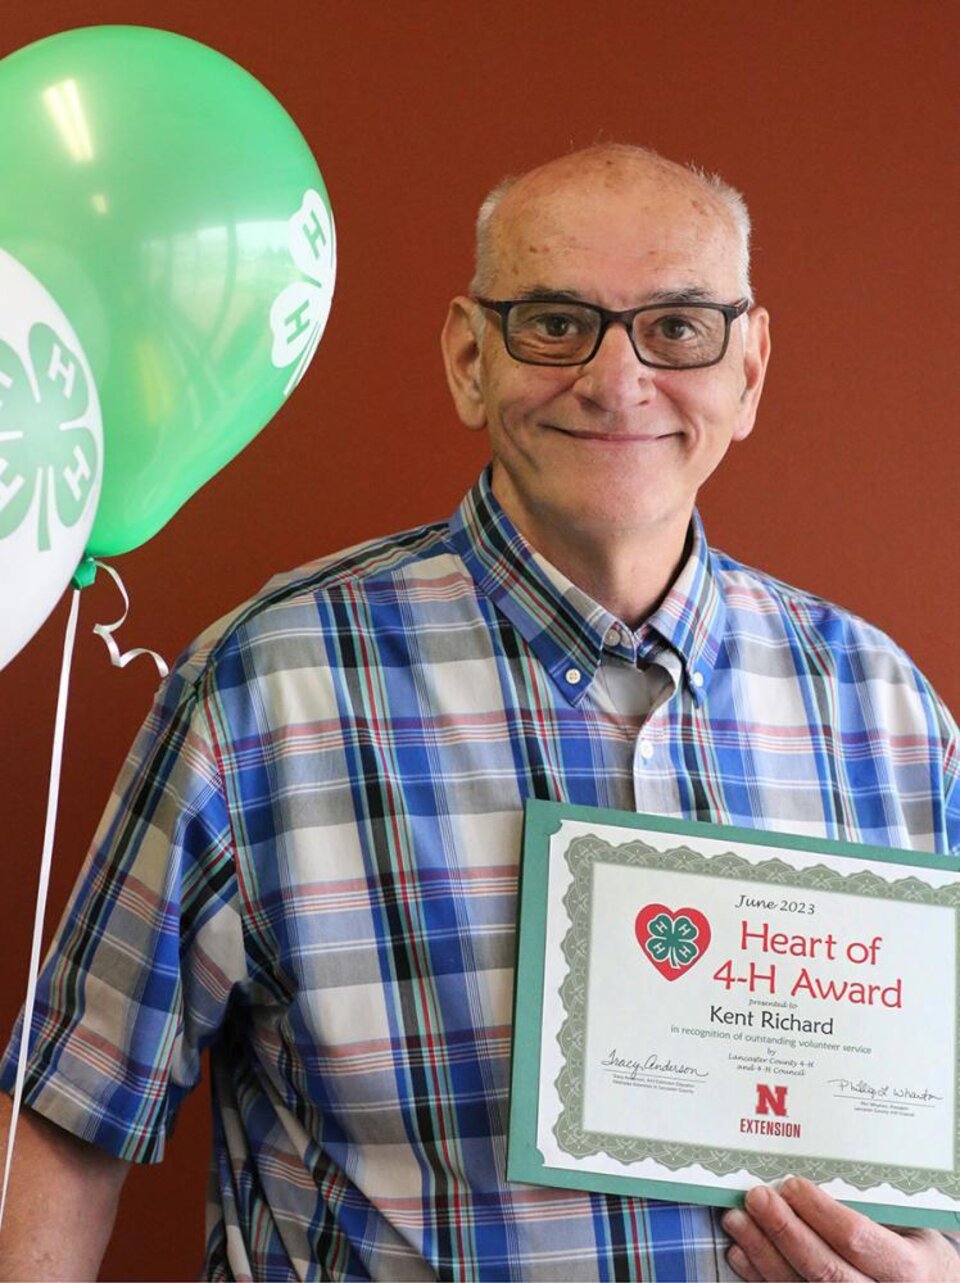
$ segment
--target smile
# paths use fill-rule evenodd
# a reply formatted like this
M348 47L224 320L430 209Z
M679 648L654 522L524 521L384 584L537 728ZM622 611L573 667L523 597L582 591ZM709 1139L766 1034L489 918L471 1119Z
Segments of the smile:
M617 432L574 431L547 424L546 428L566 437L579 441L616 445L647 445L672 439L679 433L641 433Z

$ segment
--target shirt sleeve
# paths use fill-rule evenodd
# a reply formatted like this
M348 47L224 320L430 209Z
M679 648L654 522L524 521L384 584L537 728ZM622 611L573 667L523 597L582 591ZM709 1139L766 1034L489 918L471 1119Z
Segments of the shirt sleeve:
M947 746L945 765L946 793L946 824L949 846L952 853L960 858L960 735L954 723Z
M130 1161L159 1162L181 1098L198 1082L200 1053L221 1027L231 997L245 985L247 970L230 823L211 725L196 682L176 671L161 689L120 776L40 976L23 1102L74 1134ZM0 1087L13 1091L22 1024L22 1014L0 1066Z
M939 786L930 788L935 807L942 806L942 830L945 836L945 848L951 855L960 857L960 729L951 711L937 694L924 676L920 673L919 681L929 697L931 732L930 730L931 757L939 773L936 781Z

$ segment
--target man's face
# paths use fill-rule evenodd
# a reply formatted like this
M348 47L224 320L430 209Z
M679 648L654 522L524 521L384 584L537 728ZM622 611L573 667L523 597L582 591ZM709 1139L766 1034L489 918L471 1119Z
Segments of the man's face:
M618 543L661 538L682 542L698 488L722 459L731 441L744 438L752 428L767 356L767 315L757 308L746 322L734 322L725 358L717 366L691 370L655 370L639 363L623 325L611 326L592 362L565 368L519 364L507 354L495 315L481 328L476 306L460 300L460 365L451 355L451 316L445 341L453 390L461 416L470 427L489 430L494 463L494 491L518 529L549 558L558 538ZM640 168L606 186L602 175L562 174L556 179L509 191L495 218L495 271L487 293L496 300L565 292L615 311L640 306L670 293L700 292L703 301L732 303L741 297L737 235L724 210L700 184Z

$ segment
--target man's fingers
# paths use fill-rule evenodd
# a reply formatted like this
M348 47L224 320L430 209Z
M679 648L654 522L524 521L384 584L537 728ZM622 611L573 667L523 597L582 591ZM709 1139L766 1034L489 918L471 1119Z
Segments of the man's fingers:
M751 1216L737 1208L725 1213L722 1219L723 1228L734 1241L735 1246L728 1251L728 1260L732 1268L750 1283L757 1283L761 1280L776 1280L790 1283L801 1278L780 1253L767 1235L763 1233Z
M777 1191L761 1185L746 1192L744 1210L733 1209L722 1216L722 1226L734 1241L726 1256L732 1268L748 1283L791 1283L799 1279L825 1283L891 1283L956 1280L960 1283L960 1257L954 1240L932 1230L890 1229L845 1206L805 1179L790 1177Z
M782 1198L803 1222L808 1226L843 1259L872 1279L883 1280L909 1279L915 1264L915 1255L910 1236L885 1227L838 1202L810 1181L800 1178L790 1178L779 1188Z
M883 1226L841 1204L809 1181L790 1177L777 1192L762 1185L747 1192L744 1211L724 1216L724 1225L743 1252L748 1263L764 1281L801 1278L819 1283L853 1283L934 1280L960 1279L960 1260L952 1243L944 1235L928 1230L894 1230ZM739 1256L730 1256L731 1265L745 1278L752 1277L738 1266Z
M770 1188L761 1186L748 1191L745 1202L746 1212L791 1270L785 1277L815 1280L819 1283L865 1283L876 1275L862 1272L847 1256L802 1219L783 1196ZM778 1279L777 1273L770 1273L758 1261L756 1256L749 1253L753 1262L760 1267L766 1279Z
M738 1275L748 1283L764 1283L763 1275L756 1270L742 1248L735 1244L728 1249L727 1258L728 1262Z

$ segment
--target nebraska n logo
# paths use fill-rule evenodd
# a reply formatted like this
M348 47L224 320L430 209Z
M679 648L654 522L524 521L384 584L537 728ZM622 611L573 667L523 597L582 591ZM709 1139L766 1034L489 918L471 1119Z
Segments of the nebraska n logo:
M755 1108L755 1113L764 1115L771 1113L779 1117L785 1117L787 1113L786 1099L787 1093L787 1086L777 1086L772 1088L764 1084L757 1084L757 1096Z

